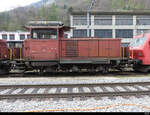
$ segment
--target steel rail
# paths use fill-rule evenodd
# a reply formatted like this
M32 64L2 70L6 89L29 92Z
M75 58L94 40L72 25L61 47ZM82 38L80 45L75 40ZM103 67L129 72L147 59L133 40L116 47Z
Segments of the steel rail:
M59 93L43 94L16 94L4 95L0 95L0 99L13 99L11 98L15 99L20 98L18 99L25 98L68 98L72 97L70 98L77 97L97 97L112 96L124 96L139 95L149 95L150 93L150 91L123 91L119 92L93 92L95 93L91 92L87 93L88 92L78 93Z

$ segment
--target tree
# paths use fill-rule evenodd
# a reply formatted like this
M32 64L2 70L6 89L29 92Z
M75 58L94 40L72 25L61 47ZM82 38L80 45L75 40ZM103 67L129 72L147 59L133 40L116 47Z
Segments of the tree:
M142 9L142 4L138 3L135 8L138 9Z
M45 20L47 19L46 9L47 8L43 5L40 10L40 19Z
M49 11L48 20L53 21L59 20L58 19L58 9L55 4L52 4L49 9Z
M68 8L68 12L71 13L73 10L72 6Z
M0 14L0 30L7 31L8 30L8 26L10 19L10 17L8 13L7 12L5 13L6 12Z

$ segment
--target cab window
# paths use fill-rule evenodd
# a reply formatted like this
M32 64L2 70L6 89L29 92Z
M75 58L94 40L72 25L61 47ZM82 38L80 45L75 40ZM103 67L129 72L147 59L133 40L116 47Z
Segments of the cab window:
M57 30L55 29L48 30L47 28L47 30L43 29L39 29L35 30L32 30L31 34L31 38L34 39L57 39Z

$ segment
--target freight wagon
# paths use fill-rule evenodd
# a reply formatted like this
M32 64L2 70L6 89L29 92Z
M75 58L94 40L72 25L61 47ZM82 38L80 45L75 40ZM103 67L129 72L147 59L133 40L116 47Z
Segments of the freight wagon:
M7 44L5 40L0 40L0 74L4 74L8 73L9 69L9 49L7 48Z

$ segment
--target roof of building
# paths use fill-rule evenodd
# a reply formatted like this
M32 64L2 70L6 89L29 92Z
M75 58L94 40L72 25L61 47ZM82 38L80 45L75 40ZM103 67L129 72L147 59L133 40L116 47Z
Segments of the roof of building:
M118 15L150 15L150 10L121 10L123 11L119 10L109 11L97 10L93 10L89 13L96 15L113 15L111 14ZM87 11L83 11L79 10L81 11L77 10L74 10L70 13L73 15L84 15L88 12Z

